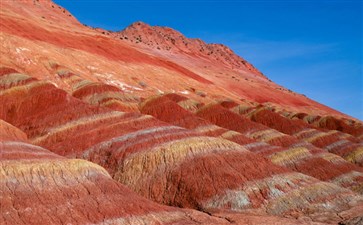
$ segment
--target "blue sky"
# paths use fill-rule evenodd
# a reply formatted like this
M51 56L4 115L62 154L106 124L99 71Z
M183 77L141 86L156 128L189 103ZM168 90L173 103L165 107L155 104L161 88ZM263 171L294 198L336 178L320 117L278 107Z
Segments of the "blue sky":
M256 0L202 0L198 1L186 0L149 0L106 0L102 1L90 0L56 0L55 2L67 8L81 23L114 31L121 30L135 21L143 21L152 25L169 26L181 32L188 37L200 38L209 43L222 43L228 45L238 54L253 64L268 77L275 82L333 108L357 118L363 121L363 40L363 5L362 0L287 0L262 1Z

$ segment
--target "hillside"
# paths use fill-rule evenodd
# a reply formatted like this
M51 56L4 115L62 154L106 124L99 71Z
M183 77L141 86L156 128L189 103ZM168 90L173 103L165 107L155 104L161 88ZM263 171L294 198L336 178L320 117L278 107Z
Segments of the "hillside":
M2 1L0 11L1 32L0 65L0 130L1 224L263 224L359 224L363 222L363 122L350 117L272 82L254 66L222 44L209 44L199 39L188 38L171 28L148 25L137 21L118 33L83 25L65 9L49 0Z

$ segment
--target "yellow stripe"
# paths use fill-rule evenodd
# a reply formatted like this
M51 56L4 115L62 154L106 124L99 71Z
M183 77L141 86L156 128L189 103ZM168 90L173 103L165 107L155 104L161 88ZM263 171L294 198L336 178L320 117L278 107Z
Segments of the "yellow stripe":
M101 121L105 119L108 119L121 117L126 113L116 111L112 111L106 113L93 115L85 117L79 118L77 120L73 120L55 127L49 128L47 129L47 133L41 136L35 137L30 140L34 143L39 143L52 136L58 133L66 131L78 126L86 125L91 123L95 123Z
M251 134L247 135L249 137L257 140L262 141L268 142L276 138L286 136L288 136L284 134L273 129L268 129L266 130L258 131Z
M5 74L7 75L0 76L0 84L5 86L6 87L7 87L12 84L17 82L26 80L32 77L19 73L11 73L9 74Z
M35 82L28 83L24 85L16 86L12 87L8 89L2 90L0 92L0 96L3 95L9 94L13 94L15 92L23 92L28 91L36 87L40 87L41 86L51 84L45 81L33 81Z
M346 160L339 156L335 154L326 152L324 153L323 153L317 155L313 155L320 158L322 158L327 161L337 164L338 163L346 163Z
M224 129L216 125L206 125L204 126L200 126L194 129L194 131L201 133L211 132L214 131L222 129Z
M192 158L198 155L213 152L221 152L235 150L245 152L249 151L237 144L221 138L201 137L191 137L165 143L147 151L139 152L131 155L123 161L119 167L120 169L115 175L115 179L120 181L135 189L144 189L145 181L149 177L154 175L158 170L163 170L166 168L174 168L188 158Z
M271 161L275 164L281 165L285 165L298 160L311 156L311 154L307 148L302 147L298 147L296 148L292 148L285 151L275 153L270 157Z
M242 135L241 134L241 133L234 131L231 130L227 131L221 135L219 136L226 139L230 139L236 136Z
M303 129L305 130L301 130L300 132L294 134L293 136L296 136L294 137L300 138L307 133L311 133L309 132L313 133L317 131L316 129Z
M134 96L127 94L125 94L120 91L121 92L115 91L105 91L101 93L91 93L85 96L82 96L82 100L85 101L86 101L92 104L96 104L105 99L110 98L124 102L138 102L139 100L140 99L136 96Z
M87 80L80 80L80 81L72 85L72 88L73 92L86 86L91 85L96 85L97 83Z
M178 105L187 110L192 112L196 112L198 110L198 106L200 103L192 99L187 99L189 100L186 100L178 102Z
M85 160L75 159L70 160L64 159L51 160L47 159L46 161L40 160L29 160L23 161L9 160L1 161L0 168L0 183L12 182L16 177L19 182L25 182L32 185L33 189L38 184L43 184L44 179L48 180L47 185L53 182L56 186L58 183L54 183L54 179L59 180L59 183L65 183L64 178L65 176L67 179L67 187L73 183L76 185L82 180L88 179L93 176L97 175L110 176L105 169L98 165Z
M311 143L315 141L320 138L326 137L335 133L336 132L320 132L316 134L311 137L307 138L303 138L304 141Z
M355 150L345 157L344 158L348 161L354 163L359 163L363 161L363 146L359 146L359 147L355 149Z

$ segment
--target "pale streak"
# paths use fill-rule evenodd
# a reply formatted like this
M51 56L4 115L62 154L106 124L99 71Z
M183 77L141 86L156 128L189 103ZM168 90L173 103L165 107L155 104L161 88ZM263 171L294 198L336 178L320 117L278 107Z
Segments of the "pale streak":
M78 120L73 120L61 125L54 127L48 129L46 134L41 136L36 137L31 139L33 143L38 143L42 141L43 141L56 133L65 131L81 125L84 125L89 123L93 123L101 121L105 119L109 119L114 118L121 117L126 114L125 113L117 111L110 111L112 112L107 112L102 114L98 114L80 118L76 119Z
M154 134L154 135L151 139L152 139L156 138L155 134L159 132L168 131L175 131L173 132L180 131L187 132L187 130L183 128L174 126L157 126L159 127L154 127L141 130L138 130L134 132L128 133L124 135L107 140L97 144L86 150L84 152L82 155L83 158L88 159L91 152L98 150L99 151L106 150L110 148L113 144L122 142L127 141L129 143L119 147L123 149L129 146L137 144L134 142L136 141L131 141L131 139L136 139L143 135L150 134ZM150 139L142 138L144 139L138 140L138 143L147 142L145 141L150 140ZM174 133L170 133L167 135L171 135ZM121 150L116 150L119 151Z

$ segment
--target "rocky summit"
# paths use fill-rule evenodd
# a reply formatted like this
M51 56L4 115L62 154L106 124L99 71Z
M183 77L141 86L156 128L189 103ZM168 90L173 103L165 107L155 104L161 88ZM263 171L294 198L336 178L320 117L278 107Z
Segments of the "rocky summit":
M1 209L0 224L363 224L363 125L360 121L274 83L251 64L224 45L206 43L199 39L191 39L168 27L151 26L137 21L118 33L83 25L65 9L49 0L1 1L0 14L0 103L0 201Z

